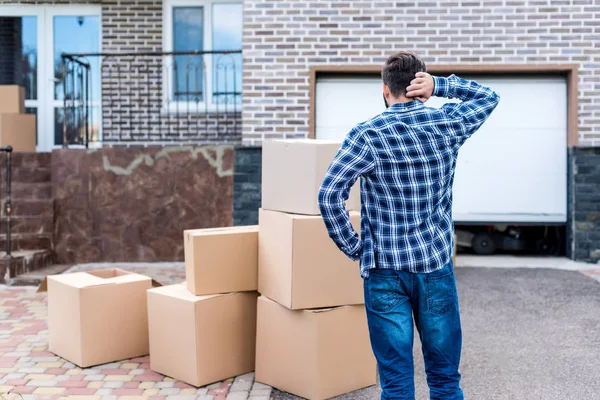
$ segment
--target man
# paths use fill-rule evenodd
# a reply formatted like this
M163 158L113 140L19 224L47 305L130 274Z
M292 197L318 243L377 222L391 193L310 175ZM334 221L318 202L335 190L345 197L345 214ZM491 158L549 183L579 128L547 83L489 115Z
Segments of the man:
M499 97L494 91L475 82L455 77L433 77L426 73L425 63L413 54L401 52L390 56L383 68L383 93L387 109L381 114L357 126L350 131L327 172L319 193L319 206L330 236L339 248L351 259L360 261L371 344L378 363L383 400L414 399L413 318L420 336L431 399L440 400L463 399L459 370L462 337L457 292L451 258L453 247L452 190L457 155L462 144L481 126L498 104ZM350 189L360 176L361 180L361 239L353 229L345 205ZM430 108L422 104L432 96L459 99L463 102L446 104L440 109Z

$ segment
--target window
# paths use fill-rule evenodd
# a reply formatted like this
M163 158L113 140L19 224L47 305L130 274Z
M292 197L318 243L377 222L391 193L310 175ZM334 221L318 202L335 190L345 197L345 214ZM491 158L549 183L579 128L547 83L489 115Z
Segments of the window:
M165 0L165 51L174 53L165 59L165 75L164 94L167 105L171 108L193 104L196 106L201 105L200 109L215 110L220 106L241 103L242 71L242 26L242 3L229 0ZM238 51L235 53L227 53L231 51Z

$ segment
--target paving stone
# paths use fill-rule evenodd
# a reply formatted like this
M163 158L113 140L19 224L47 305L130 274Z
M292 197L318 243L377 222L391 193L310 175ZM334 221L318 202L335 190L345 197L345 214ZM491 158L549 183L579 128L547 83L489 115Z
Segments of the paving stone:
M63 365L63 368L72 369L76 367L75 365L69 362L65 362Z
M115 363L111 363L100 365L101 366L96 366L95 369L116 369L120 368L121 363L119 362L113 362Z
M34 374L42 374L46 371L45 370L44 368L19 368L19 372L21 373Z
M254 389L250 392L250 396L270 396L272 389L270 388L268 389Z
M234 381L234 382L230 388L230 392L244 391L248 391L252 389L252 381L246 381L240 380L242 381Z
M104 377L105 382L106 381L111 381L128 382L132 380L133 380L133 376L129 375L108 375Z
M65 381L71 379L71 376L69 375L59 375L54 378L58 381Z
M40 387L50 387L57 386L58 382L59 381L53 380L41 380L31 379L27 384L27 386Z
M131 375L142 375L144 374L146 370L142 369L133 369L128 373Z
M104 388L119 388L123 387L124 383L125 382L113 381L105 381L103 387Z
M251 396L247 399L250 400L270 400L270 396Z
M164 388L172 388L176 385L175 384L174 382L158 382L155 384L155 388L161 389Z
M165 396L179 394L180 390L181 389L175 388L164 388L159 390L159 394L162 395L167 395Z
M273 389L269 386L258 382L254 382L253 386L253 390L256 389Z
M34 391L33 394L38 395L59 395L65 392L67 388L53 387L40 387Z
M154 387L156 383L154 382L141 382L143 383L139 384L138 388L143 389L149 389L154 388Z
M237 391L235 392L231 392L227 395L226 399L229 400L247 400L249 395L250 394L246 391Z
M95 394L103 397L104 399L104 396L111 395L113 392L113 390L109 388L100 388L102 389L98 389Z
M218 383L214 383L205 387L206 389L211 390L220 389L221 387L221 382L216 382Z
M255 373L253 372L238 376L234 379L234 382L243 381L247 381L254 382Z
M201 395L207 395L208 393L208 389L206 388L198 388L200 389L196 389L196 395L200 396Z
M81 370L81 374L86 375L100 375L104 373L99 369L95 368L90 368L88 369L83 369Z
M86 376L85 376L84 380L89 381L103 381L105 376L103 375L88 375Z
M171 395L167 396L167 399L170 400L195 400L197 396L193 395L184 395L178 394L180 395Z
M197 397L197 400L213 400L215 396L211 395L201 395Z

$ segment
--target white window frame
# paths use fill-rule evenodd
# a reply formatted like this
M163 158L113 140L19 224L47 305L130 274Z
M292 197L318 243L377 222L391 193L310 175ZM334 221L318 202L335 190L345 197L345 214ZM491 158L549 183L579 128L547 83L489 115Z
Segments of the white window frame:
M212 102L213 84L213 63L212 59L207 57L202 60L211 59L203 66L206 77L205 87L203 87L203 102L198 103L186 101L169 101L173 84L173 73L171 68L168 68L172 58L166 57L163 61L163 82L162 86L163 104L163 112L175 113L186 109L186 113L195 114L202 114L206 112L217 112L222 106ZM174 25L173 16L173 9L177 7L203 7L203 14L204 20L203 31L204 39L203 41L204 47L203 51L211 51L213 46L212 29L212 22L213 20L212 9L213 4L242 4L242 0L163 0L163 48L165 52L169 52L173 51L173 29Z
M0 16L13 17L27 17L31 16L37 18L37 100L25 100L25 108L37 108L37 122L38 141L36 151L41 152L48 152L63 146L54 144L55 134L55 109L62 106L63 100L54 100L54 45L53 16L98 16L100 21L99 32L99 51L102 51L102 11L100 5L76 4L65 5L43 4L0 4ZM91 106L98 108L100 117L98 122L99 142L90 144L90 147L102 147L102 119L101 98L92 102ZM69 145L70 148L84 148L84 145ZM100 80L100 89L103 84Z

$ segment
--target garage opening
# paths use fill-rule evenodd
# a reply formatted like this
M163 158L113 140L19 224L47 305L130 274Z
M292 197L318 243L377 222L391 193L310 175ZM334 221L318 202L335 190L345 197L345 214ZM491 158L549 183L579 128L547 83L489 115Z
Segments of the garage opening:
M453 214L457 231L459 249L478 254L514 253L562 255L565 251L567 212L567 141L568 123L567 106L568 92L566 75L554 74L456 74L467 79L474 79L496 90L502 96L498 107L478 132L466 142L459 154L454 185ZM374 116L384 110L381 79L379 73L329 73L317 73L314 91L314 136L319 139L342 140L353 126ZM431 107L439 107L446 102L458 100L432 98L426 104Z

